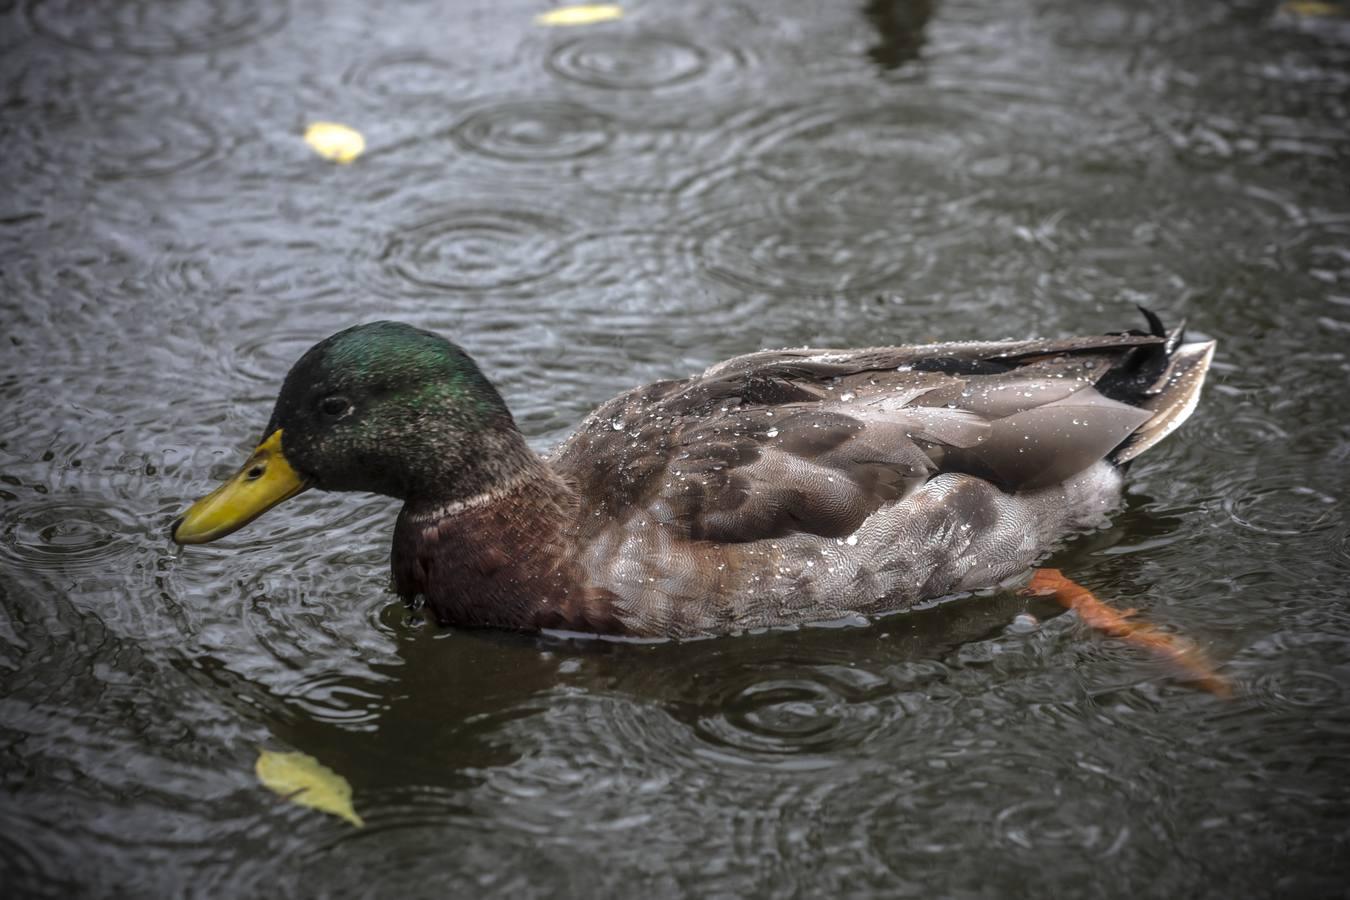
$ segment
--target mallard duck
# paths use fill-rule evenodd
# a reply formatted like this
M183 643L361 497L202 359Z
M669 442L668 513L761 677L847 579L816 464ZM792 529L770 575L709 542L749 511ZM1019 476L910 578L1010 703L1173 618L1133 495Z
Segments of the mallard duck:
M215 541L304 489L375 492L403 500L391 548L395 590L410 602L421 601L442 625L685 638L889 612L943 596L1009 583L1073 531L1098 526L1119 503L1124 465L1163 439L1193 412L1213 353L1214 342L1186 342L1148 312L1150 330L1065 339L950 343L843 350L811 349L764 351L729 359L694 376L637 387L601 405L563 444L543 458L531 450L497 391L461 347L429 331L386 320L348 328L314 345L289 371L260 445L234 477L190 508L172 530L181 545Z

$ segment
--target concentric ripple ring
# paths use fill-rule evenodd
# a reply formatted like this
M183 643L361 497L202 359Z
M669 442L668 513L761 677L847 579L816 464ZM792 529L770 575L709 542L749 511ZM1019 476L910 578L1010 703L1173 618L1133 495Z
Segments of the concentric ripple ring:
M152 0L116 0L112 2L90 2L86 0L32 0L27 9L28 19L36 31L61 43L89 50L114 52L142 56L167 56L197 53L250 42L280 28L289 16L289 4L283 0L212 0L196 3L157 3Z
M658 88L689 81L707 72L710 60L708 51L687 41L669 36L649 35L626 36L596 34L558 45L545 63L550 72L564 79L590 86L618 90Z
M503 103L485 108L471 114L456 126L453 133L456 141L467 150L507 161L544 162L582 157L602 151L612 141L613 131L609 119L595 111L576 103L519 101Z
M416 286L446 290L478 290L516 286L541 279L557 269L561 262L561 239L569 229L565 221L535 212L480 209L454 210L416 224L396 234L386 246L382 263L397 277Z

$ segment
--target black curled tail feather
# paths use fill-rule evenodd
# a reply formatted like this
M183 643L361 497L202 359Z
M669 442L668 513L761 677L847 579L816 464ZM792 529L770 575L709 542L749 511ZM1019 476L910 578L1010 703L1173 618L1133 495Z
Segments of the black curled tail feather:
M1194 410L1215 349L1214 341L1184 343L1186 321L1168 332L1160 318L1150 310L1140 307L1148 322L1150 332L1126 332L1163 338L1163 342L1136 348L1096 384L1098 391L1111 398L1152 412L1153 416L1111 452L1110 459L1118 464L1125 464L1156 444L1182 424Z

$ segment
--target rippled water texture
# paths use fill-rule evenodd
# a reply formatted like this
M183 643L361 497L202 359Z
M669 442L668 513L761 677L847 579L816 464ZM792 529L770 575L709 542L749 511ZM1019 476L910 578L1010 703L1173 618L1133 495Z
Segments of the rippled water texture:
M0 881L6 896L442 896L1342 896L1347 886L1350 703L1350 418L1345 413L1350 324L1350 9L1343 4L1142 0L903 0L635 3L619 21L567 29L535 24L542 2L245 0L0 0L0 570ZM482 361L541 450L614 391L766 346L1073 334L1134 326L1137 302L1220 340L1213 378L1195 418L1131 471L1129 501L1110 530L1079 539L1056 563L1105 597L1201 644L1239 687L1228 702L1188 687L1164 663L1013 595L993 594L875 623L672 645L617 645L442 631L416 621L386 590L390 502L309 494L221 545L174 551L164 534L172 515L232 468L260 433L281 375L309 343L355 321L394 317L451 334ZM309 753L350 781L365 829L279 799L253 776L258 747ZM301 138L310 121L340 122L364 133L368 150L350 166L318 158Z

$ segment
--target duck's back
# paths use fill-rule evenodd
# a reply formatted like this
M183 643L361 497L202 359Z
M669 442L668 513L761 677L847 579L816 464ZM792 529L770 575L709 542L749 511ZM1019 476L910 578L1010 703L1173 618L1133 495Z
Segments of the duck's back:
M882 612L946 594L990 585L1023 571L1069 530L1099 524L1119 500L1119 464L1134 457L1174 429L1193 410L1214 345L1180 343L1178 335L1131 333L1064 340L926 345L848 350L767 351L727 360L692 378L649 385L619 396L593 413L550 461L583 500L579 516L581 561L594 588L612 596L629 630L641 634L692 635Z

